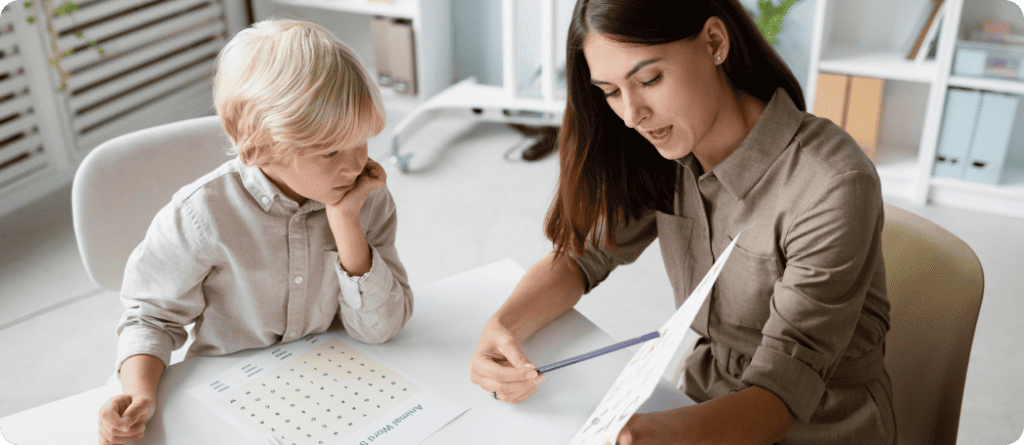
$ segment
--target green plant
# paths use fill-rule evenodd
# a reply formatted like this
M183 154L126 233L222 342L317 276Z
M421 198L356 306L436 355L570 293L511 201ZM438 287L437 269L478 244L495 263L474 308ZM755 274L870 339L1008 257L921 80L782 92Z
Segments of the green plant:
M777 42L777 35L781 32L782 28L783 19L793 5L801 0L782 0L779 6L775 6L771 0L758 0L758 7L759 12L755 20L758 27L761 31L768 42L774 46Z
M25 9L31 11L26 18L27 23L33 24L38 20L34 14L36 5L40 5L45 13L43 16L46 23L53 55L48 61L57 71L60 77L60 84L56 90L63 93L67 88L67 80L72 74L61 67L61 59L74 53L74 47L60 52L58 45L58 36L52 25L52 21L54 18L70 14L78 10L79 6L75 3L70 1L65 2L54 8L50 8L51 0L41 0L39 1L25 1L23 5ZM87 40L88 44L95 49L101 55L105 54L103 48L99 46L95 40ZM86 39L81 31L76 31L74 35L80 39Z

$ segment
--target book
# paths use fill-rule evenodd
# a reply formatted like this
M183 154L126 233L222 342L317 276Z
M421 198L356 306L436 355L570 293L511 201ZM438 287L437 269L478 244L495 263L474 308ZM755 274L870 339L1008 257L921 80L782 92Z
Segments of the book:
M1016 112L1019 100L1018 96L999 93L983 92L976 120L977 124L972 136L971 145L963 167L963 180L994 185L999 185L1008 150L1012 131L1016 118Z
M976 118L981 100L981 92L973 90L950 89L947 95L933 169L932 176L960 179L964 176L967 155L977 122Z
M849 87L849 76L821 72L818 76L815 93L814 112L815 115L829 119L837 125L841 127L845 126L845 119L847 99Z
M378 16L373 19L371 23L371 31L374 50L376 73L376 80L379 86L391 86L393 82L393 77L391 65L390 49L389 45L391 20L387 18Z
M852 77L850 81L849 94L847 101L847 109L844 128L864 150L870 159L873 159L876 151L883 99L884 83L883 79L857 77Z
M945 0L934 0L929 16L921 28L917 38L910 52L906 58L912 60L916 59L929 34L933 28L937 28L935 25L945 4Z
M914 59L916 62L920 63L931 57L935 57L938 45L938 36L948 3L943 2L940 6L936 15L936 19L932 21L925 35L923 51L919 51Z
M389 48L390 66L392 70L392 87L397 93L409 96L415 96L417 88L416 81L414 39L411 21L403 19L394 19L391 23L389 30Z

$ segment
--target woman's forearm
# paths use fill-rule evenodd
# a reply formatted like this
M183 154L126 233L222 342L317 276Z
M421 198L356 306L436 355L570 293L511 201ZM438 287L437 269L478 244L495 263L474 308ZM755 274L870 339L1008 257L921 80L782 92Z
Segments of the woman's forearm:
M521 343L535 332L569 310L578 302L584 291L584 277L573 259L563 255L556 263L554 253L550 254L536 263L523 277L511 295L490 320L508 329Z
M751 386L742 390L713 399L685 409L689 409L687 423L693 422L696 428L690 431L700 431L697 443L734 444L772 444L782 439L795 422L785 403L772 392L757 386Z

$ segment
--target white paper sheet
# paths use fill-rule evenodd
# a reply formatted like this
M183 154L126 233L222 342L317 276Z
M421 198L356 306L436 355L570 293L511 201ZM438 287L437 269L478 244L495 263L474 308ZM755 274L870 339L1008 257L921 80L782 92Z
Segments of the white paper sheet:
M469 408L425 385L376 357L366 349L341 334L327 333L272 347L191 389L189 393L255 441L270 435L283 445L405 445L418 443L464 413Z
M701 306L707 298L723 266L728 259L739 237L738 233L699 284L673 316L659 329L660 337L645 344L633 357L624 369L588 420L570 441L570 445L606 445L615 444L620 431L636 411L650 396L678 348Z

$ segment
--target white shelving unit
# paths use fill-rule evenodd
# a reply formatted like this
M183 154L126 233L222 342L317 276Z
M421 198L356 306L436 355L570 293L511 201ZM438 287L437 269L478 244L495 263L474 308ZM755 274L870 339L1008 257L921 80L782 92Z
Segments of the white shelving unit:
M556 0L502 0L503 86L480 85L472 77L456 83L417 107L395 126L390 161L405 173L409 170L411 153L400 154L401 144L430 120L441 117L457 117L486 122L511 123L539 126L560 126L565 107L564 86L559 89L558 66L564 64L564 58L560 62L559 55L564 53L564 46L557 44L566 40L571 2Z
M417 92L415 96L409 97L400 95L388 87L381 87L382 95L389 98L389 103L398 103L404 108L411 108L452 84L454 62L452 13L450 0L393 0L391 4L374 3L367 0L252 0L255 20L274 18L290 18L309 21L324 26L354 50L372 74L376 69L371 28L371 20L377 16L408 20L412 21Z
M818 72L824 72L885 79L884 102L875 161L882 183L884 196L921 204L930 203L1016 217L1024 219L1024 119L1019 111L1011 142L1002 185L996 186L952 179L931 177L947 92L952 87L965 88L1024 95L1024 82L1011 79L977 78L951 75L957 40L965 40L987 17L1010 21L1015 33L1024 33L1024 16L1015 4L1002 0L948 0L938 38L935 58L919 63L905 58L921 25L917 22L930 8L931 0L816 0L807 103L812 107Z

